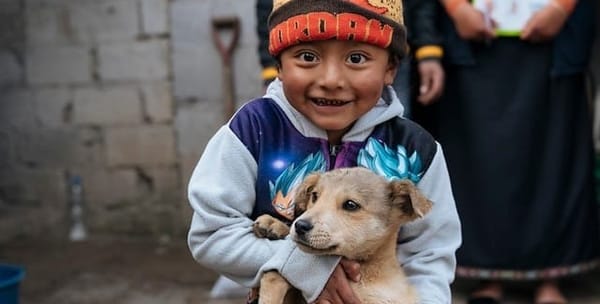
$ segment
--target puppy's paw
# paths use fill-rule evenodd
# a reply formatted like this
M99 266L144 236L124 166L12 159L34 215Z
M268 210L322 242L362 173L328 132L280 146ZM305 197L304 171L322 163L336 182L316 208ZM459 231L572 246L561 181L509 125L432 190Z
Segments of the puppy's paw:
M286 238L285 237L289 234L290 228L285 224L279 220L269 215L265 214L258 217L255 221L253 225L253 231L256 236L262 238L267 238L273 240Z

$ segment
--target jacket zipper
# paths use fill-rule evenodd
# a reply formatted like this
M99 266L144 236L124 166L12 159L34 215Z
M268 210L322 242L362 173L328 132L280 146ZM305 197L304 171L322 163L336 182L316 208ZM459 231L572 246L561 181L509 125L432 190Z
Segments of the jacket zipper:
M330 145L329 148L330 164L330 168L328 169L333 169L335 168L336 160L337 156L340 151L342 147L341 145Z

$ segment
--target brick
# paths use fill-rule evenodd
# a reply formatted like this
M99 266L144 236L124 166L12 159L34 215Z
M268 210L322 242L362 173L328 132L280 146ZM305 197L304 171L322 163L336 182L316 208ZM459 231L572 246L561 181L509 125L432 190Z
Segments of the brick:
M0 71L2 71L0 74L0 87L10 86L14 86L22 83L24 74L24 67L19 63L16 53L12 52L7 49L0 49Z
M9 240L16 237L31 237L42 236L45 240L66 236L67 214L66 210L68 201L66 195L64 172L61 170L19 167L14 164L10 167L0 170L0 206L2 210L0 214L0 240Z
M168 32L168 12L169 12L167 0L140 0L142 24L142 33L147 35L151 35L164 34Z
M51 128L40 129L10 134L13 138L12 141L16 143L18 162L26 163L30 166L59 169L74 164L77 158L78 146L76 129L60 128L53 129Z
M91 71L91 58L89 49L85 47L66 46L60 47L36 47L28 48L26 55L26 78L29 84L62 84L85 83L90 82L92 74Z
M173 45L178 46L199 47L208 44L212 44L211 28L208 26L211 15L211 1L181 0L171 2L170 18L172 25Z
M90 211L101 209L108 207L116 206L125 201L130 201L139 196L138 181L138 176L135 169L126 169L108 170L101 168L87 168L80 171L72 171L82 176L84 199Z
M94 167L101 168L106 166L106 161L104 145L104 134L101 128L93 127L78 127L77 132L76 139L78 143L77 148L76 157L73 161L72 165L83 167Z
M197 102L190 104L186 104L179 107L175 122L175 127L177 131L178 145L178 150L181 155L190 155L198 157L204 149L207 142L224 122L220 111L215 112L219 107L218 102Z
M34 5L26 7L26 18L25 27L27 46L52 45L59 45L72 44L75 37L73 37L73 29L70 22L68 11L65 6L53 5Z
M107 159L109 166L115 167L120 166L148 165L172 165L176 162L174 130L169 126L155 125L145 125L147 126L107 128L106 139Z
M153 40L149 41L110 45L103 45L99 47L98 54L99 65L98 70L101 79L105 81L144 80L160 80L167 79L168 75L168 63L169 57L168 52L168 48L166 40Z
M13 147L10 136L8 131L0 129L0 171L5 170L12 161L13 163Z
M197 47L190 45L175 45L173 52L174 94L177 99L198 98L202 100L212 100L219 99L222 95L222 89L221 85L222 81L221 62L214 47L210 45L206 45L201 47Z
M6 11L12 11L10 12L17 11L20 9L20 1L16 0L0 0L0 8Z
M98 129L86 127L80 128L65 126L53 128L46 127L33 130L20 130L11 132L7 134L9 144L12 152L11 159L11 163L24 163L31 167L59 169L63 168L84 167L94 166L99 167L106 167L105 152L103 142L102 134Z
M26 8L27 7L40 6L45 6L43 7L50 6L61 6L66 4L72 1L73 0L24 0ZM6 1L10 1L12 0L8 0Z
M60 87L58 88L45 88L33 91L33 98L35 105L35 117L42 127L50 127L52 128L65 126L65 124L69 118L70 108L72 105L72 99L71 92L68 88Z
M23 11L19 1L10 1L0 2L0 27L1 31L0 40L0 46L12 48L22 48L22 43L25 39L24 35L24 31L22 23L24 18L23 15Z
M29 130L36 127L34 116L34 106L32 92L22 89L14 88L4 90L0 90L0 130L11 130L16 129Z
M142 122L142 113L140 97L136 87L119 86L120 87L88 88L82 88L74 90L73 120L76 124L87 125L133 125Z
M159 123L172 121L173 115L174 105L171 90L171 85L167 82L153 82L141 85L142 99L144 103L145 117L152 122L157 122Z
M125 41L134 39L139 33L138 27L139 21L136 0L105 0L103 1L77 1L69 2L70 21L72 26L74 36L76 41L93 43L102 42Z
M51 169L31 168L13 166L4 170L0 170L0 191L3 195L0 199L4 200L14 205L25 207L38 207L59 209L54 212L63 212L66 205L66 193L64 173L62 170Z
M171 194L175 194L179 195L181 187L178 174L180 174L176 166L166 167L151 167L138 170L139 174L143 174L151 183L151 191L159 196Z

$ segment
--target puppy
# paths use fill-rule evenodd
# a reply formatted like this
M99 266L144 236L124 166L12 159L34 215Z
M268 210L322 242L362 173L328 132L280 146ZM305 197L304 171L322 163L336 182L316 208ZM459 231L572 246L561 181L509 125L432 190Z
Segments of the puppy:
M429 211L432 205L417 189L413 183L407 180L394 180L390 181L366 168L354 167L309 175L296 190L295 201L299 216L295 219L290 230L284 223L268 215L263 215L254 222L254 232L258 237L283 238L289 229L293 239L301 250L318 255L336 255L360 262L361 282L350 282L353 290L363 304L416 304L418 299L416 292L408 282L396 256L397 238L400 228L404 224L422 217ZM261 279L259 304L305 303L299 292L293 290L292 286L275 271L265 273Z

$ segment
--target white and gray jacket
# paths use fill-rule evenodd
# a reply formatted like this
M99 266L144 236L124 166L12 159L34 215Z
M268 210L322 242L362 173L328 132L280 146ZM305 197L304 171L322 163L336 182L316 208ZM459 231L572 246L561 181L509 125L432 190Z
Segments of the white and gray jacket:
M450 283L454 280L455 253L461 242L461 232L442 148L424 129L409 120L402 118L402 106L390 87L391 102L381 100L373 109L357 120L340 145L332 146L328 143L326 132L318 128L306 119L289 104L283 93L280 82L276 80L269 87L265 96L251 101L244 105L225 126L221 127L209 142L192 175L188 190L193 216L187 242L194 258L202 265L249 287L258 286L262 272L276 270L301 291L309 303L318 297L339 259L334 256L315 256L299 250L291 239L277 240L258 239L252 232L252 223L257 216L267 213L288 222L293 221L293 203L289 197L293 187L309 173L343 167L364 166L391 178L410 178L433 204L432 210L423 218L403 226L398 239L398 257L409 279L418 289L422 303L450 304L451 300Z

